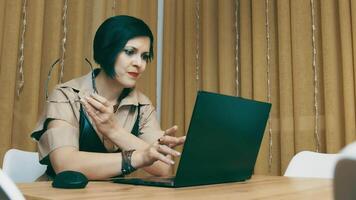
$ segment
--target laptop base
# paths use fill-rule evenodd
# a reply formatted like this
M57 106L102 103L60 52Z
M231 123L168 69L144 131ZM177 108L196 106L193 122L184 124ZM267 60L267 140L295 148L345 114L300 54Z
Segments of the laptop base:
M128 184L139 185L153 186L166 187L171 187L169 188L175 187L174 180L175 177L153 177L137 178L124 177L120 178L117 178L113 179L113 182L116 183Z
M191 185L180 185L175 183L175 177L149 177L137 178L131 177L133 178L127 177L115 178L111 180L115 183L126 184L137 185L150 186L154 186L172 188L186 187L197 186L207 185L218 184L236 182L243 182L251 178L251 176L250 176L248 177L247 177L231 180L219 182L204 183Z

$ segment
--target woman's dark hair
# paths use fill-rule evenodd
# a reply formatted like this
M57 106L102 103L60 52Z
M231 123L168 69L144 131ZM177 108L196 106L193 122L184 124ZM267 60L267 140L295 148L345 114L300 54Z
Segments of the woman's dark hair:
M148 36L150 40L149 59L150 62L153 58L153 35L150 29L146 23L139 19L131 16L122 15L109 18L102 23L95 34L93 47L94 53L94 59L96 63L100 65L103 70L111 77L115 76L114 64L117 56L122 50L125 46L128 40L141 36Z

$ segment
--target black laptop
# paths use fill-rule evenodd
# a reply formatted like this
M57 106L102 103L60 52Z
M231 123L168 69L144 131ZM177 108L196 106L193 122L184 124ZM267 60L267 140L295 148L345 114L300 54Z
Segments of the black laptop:
M112 180L116 183L170 187L180 187L201 185L243 181L249 179L252 175L258 153L271 107L271 104L242 98L233 96L229 96L202 91L198 91L196 100L187 136L177 171L175 177L167 178L156 177L134 178L129 177L125 178L117 178Z

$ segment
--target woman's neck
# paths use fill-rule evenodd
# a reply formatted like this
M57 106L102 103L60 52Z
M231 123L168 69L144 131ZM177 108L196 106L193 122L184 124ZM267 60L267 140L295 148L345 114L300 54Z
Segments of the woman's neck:
M100 95L106 98L108 101L113 103L116 104L118 99L124 88L120 85L113 79L106 74L103 70L101 70L95 79L96 85L99 95Z

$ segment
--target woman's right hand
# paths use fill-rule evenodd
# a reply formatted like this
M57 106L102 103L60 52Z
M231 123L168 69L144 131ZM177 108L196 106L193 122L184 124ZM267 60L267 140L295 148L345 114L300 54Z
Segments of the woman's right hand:
M121 128L119 125L118 121L114 114L113 104L112 104L105 98L104 97L94 93L91 94L81 99L81 102L87 112L91 118L97 131L104 136L105 136L110 139L111 138L115 135L117 130Z

